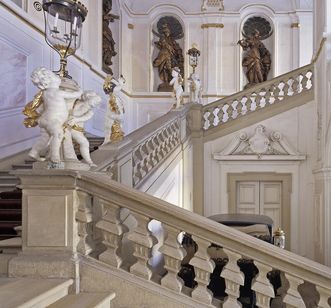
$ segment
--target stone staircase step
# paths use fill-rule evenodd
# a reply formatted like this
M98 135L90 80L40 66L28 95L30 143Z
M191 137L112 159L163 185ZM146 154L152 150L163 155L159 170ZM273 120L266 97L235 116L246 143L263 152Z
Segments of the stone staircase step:
M7 184L8 183L3 183L1 184L0 185L0 192L8 191L13 190L16 188L16 184L11 184L13 183Z
M72 279L29 279L23 278L21 279L9 279L7 283L4 279L0 285L0 295L1 303L5 303L5 308L46 307L64 297L68 294L68 288L72 285L73 281Z
M66 296L48 307L49 308L62 308L66 307L75 308L109 308L112 300L115 298L115 293L80 293L75 295L71 294Z
M22 217L22 210L20 209L0 209L0 217L1 221L21 221Z
M18 178L16 176L12 175L0 175L0 184L13 184L17 185L19 182Z
M16 253L20 251L22 247L22 238L20 237L16 237L12 238L0 241L0 254L12 254Z
M1 192L0 195L0 199L4 199L8 200L9 199L17 199L21 200L22 198L22 191L17 189L16 190Z
M21 203L22 203L21 199L0 199L0 209L20 209L22 208Z
M14 164L13 166L12 164L12 168L13 170L24 169L32 169L32 165L30 164Z

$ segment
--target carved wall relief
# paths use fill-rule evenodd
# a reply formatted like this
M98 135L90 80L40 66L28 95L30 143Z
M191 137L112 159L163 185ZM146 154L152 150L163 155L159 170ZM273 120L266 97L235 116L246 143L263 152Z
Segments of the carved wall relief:
M272 61L271 58L271 54L262 41L270 37L273 33L270 23L265 19L259 16L255 16L248 19L245 23L243 29L242 34L244 38L238 41L238 44L242 47L244 51L243 55L242 64L248 82L244 88L248 88L262 82L266 81L271 68Z
M104 72L111 75L114 73L113 72L111 68L112 62L112 57L116 56L118 54L115 50L115 42L113 38L112 32L109 26L115 19L119 19L119 16L115 15L111 13L112 7L112 0L103 0L103 44L102 51L103 49L102 55L103 59L103 66L102 68Z
M159 19L156 26L157 30L153 29L153 33L159 40L154 43L157 50L157 56L153 60L153 67L157 68L159 77L161 81L157 88L157 91L162 92L171 92L173 87L168 84L172 78L171 74L172 72L172 68L177 67L180 69L180 74L184 77L184 60L183 51L178 41L182 39L184 36L183 28L181 24L175 17L171 16L164 16Z

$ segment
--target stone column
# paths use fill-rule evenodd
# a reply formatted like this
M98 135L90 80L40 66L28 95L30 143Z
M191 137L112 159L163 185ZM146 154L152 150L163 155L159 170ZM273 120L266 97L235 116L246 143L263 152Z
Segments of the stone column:
M203 131L203 123L202 106L198 104L194 104L191 108L188 117L189 128L191 132L193 163L193 211L198 214L203 215L204 211L204 154Z
M220 62L221 56L221 31L224 26L220 22L219 18L206 18L204 24L201 26L204 31L204 50L203 52L205 64L204 69L204 82L206 89L203 90L210 96L207 100L209 102L214 101L219 93L218 92L221 82L220 78L221 74L220 68L221 66Z

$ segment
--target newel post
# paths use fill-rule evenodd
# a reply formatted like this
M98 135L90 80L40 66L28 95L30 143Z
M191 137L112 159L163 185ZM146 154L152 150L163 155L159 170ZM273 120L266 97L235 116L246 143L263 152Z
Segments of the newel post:
M16 257L12 259L9 264L9 276L14 277L18 277L22 276L29 277L79 278L78 267L77 247L80 240L79 236L78 223L76 220L76 214L79 208L79 204L85 198L79 198L76 184L79 177L79 173L74 171L62 170L23 170L15 171L15 173L20 179L23 193L22 204L22 252Z
M204 209L204 154L203 131L203 106L199 104L193 104L188 114L188 124L191 135L193 154L193 211L198 214L203 215Z

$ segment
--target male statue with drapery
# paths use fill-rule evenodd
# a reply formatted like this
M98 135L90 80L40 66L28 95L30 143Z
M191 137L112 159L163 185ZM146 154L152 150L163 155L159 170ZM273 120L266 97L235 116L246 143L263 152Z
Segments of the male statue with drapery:
M244 51L242 63L243 68L248 82L245 87L245 89L267 80L271 67L271 55L270 53L262 42L272 34L272 30L268 28L268 32L261 33L258 29L254 29L250 31L243 32L244 39L238 41L238 44L242 47ZM257 20L261 22L262 17Z
M183 30L181 25L177 19L171 16L161 17L157 24L158 33L153 30L153 32L158 38L159 36L159 41L154 43L159 51L157 57L153 61L153 66L158 68L158 73L162 83L158 85L158 92L167 92L172 91L172 87L169 83L172 78L172 70L174 67L178 67L183 75L184 71L184 58L182 49L176 40L182 39L184 35Z

